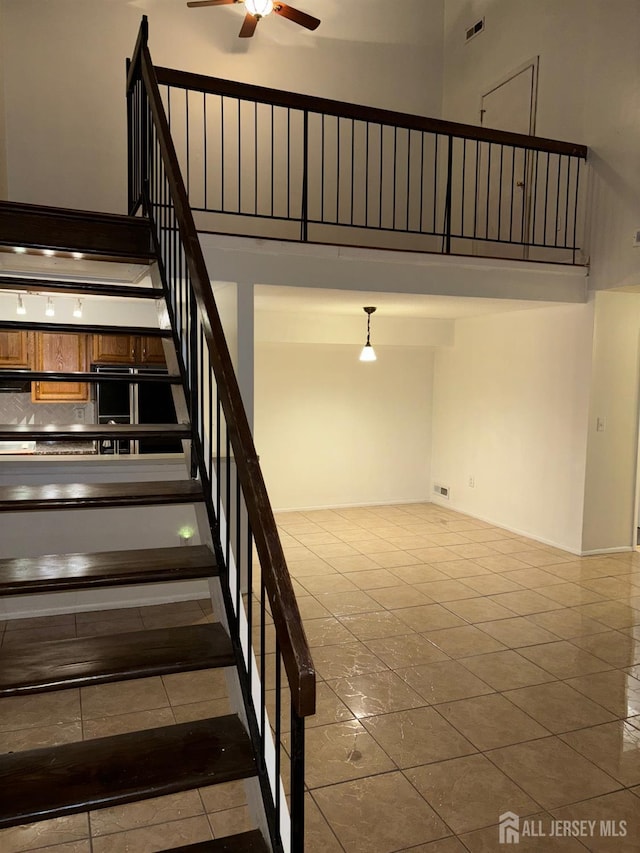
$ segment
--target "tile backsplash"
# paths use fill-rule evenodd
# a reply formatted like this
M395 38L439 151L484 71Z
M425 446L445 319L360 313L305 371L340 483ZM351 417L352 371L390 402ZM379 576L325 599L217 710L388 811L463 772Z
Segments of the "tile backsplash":
M7 424L46 424L50 423L65 424L80 422L90 423L94 421L95 408L93 402L83 403L33 403L29 393L2 393L0 397L0 422ZM78 417L79 412L83 412L83 417Z

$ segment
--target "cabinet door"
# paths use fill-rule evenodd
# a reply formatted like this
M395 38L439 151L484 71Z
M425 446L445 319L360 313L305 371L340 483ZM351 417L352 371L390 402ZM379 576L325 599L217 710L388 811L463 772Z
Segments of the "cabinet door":
M139 339L139 347L140 363L145 364L152 364L165 365L165 358L163 344L163 339L155 336L141 336Z
M87 335L48 333L36 333L35 338L35 370L40 371L74 372L87 370ZM89 401L89 387L87 383L77 382L68 383L54 382L32 382L32 401L37 402L59 402L63 401L84 402Z
M137 359L137 340L135 336L119 334L111 334L107 335L93 335L92 344L92 362L104 364L122 364L131 365L136 363Z
M30 368L29 338L27 331L4 331L0 333L0 367L25 368Z

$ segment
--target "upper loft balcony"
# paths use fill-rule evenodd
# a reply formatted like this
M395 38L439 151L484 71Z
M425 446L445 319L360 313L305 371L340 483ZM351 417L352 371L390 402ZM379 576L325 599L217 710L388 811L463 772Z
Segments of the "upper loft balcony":
M199 232L288 241L422 253L575 265L585 264L584 235L587 148L583 145L494 130L291 93L160 67L155 67L172 139ZM140 205L142 164L134 159L129 166L129 209L134 213ZM130 127L137 127L141 102L135 88L130 96Z

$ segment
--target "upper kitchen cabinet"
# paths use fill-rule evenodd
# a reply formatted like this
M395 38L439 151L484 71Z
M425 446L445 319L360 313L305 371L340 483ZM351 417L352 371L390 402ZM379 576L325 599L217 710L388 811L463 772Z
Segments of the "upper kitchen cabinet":
M130 365L135 363L135 359L137 348L137 340L136 336L117 334L108 335L92 335L92 362L102 364L111 364Z
M107 335L93 335L92 346L92 362L96 364L116 364L129 366L151 364L165 366L165 360L162 339L156 336L148 336L113 334Z
M88 370L87 335L42 332L35 335L34 370L39 371L72 372L84 372ZM32 382L32 401L37 402L87 402L89 398L89 384L82 382L47 382Z
M141 336L139 339L140 353L140 364L150 364L165 365L165 357L162 338L155 336Z
M31 363L29 341L29 334L25 331L2 331L0 334L0 367L11 368L31 368Z

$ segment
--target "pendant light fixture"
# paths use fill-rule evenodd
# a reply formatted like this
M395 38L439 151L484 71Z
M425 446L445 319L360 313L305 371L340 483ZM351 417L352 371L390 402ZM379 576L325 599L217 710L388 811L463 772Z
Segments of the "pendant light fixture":
M363 308L367 315L367 337L366 342L361 352L359 359L360 361L367 362L376 361L377 357L375 351L370 342L370 332L371 314L376 311L376 307L369 307L371 306Z
M79 297L76 301L76 304L73 311L73 317L78 318L82 318L83 314L82 301Z
M17 299L17 304L16 313L19 315L26 315L26 308L24 305L23 299L21 294L18 294Z
M51 317L55 316L55 310L52 298L48 296L46 304L45 313L46 317Z

